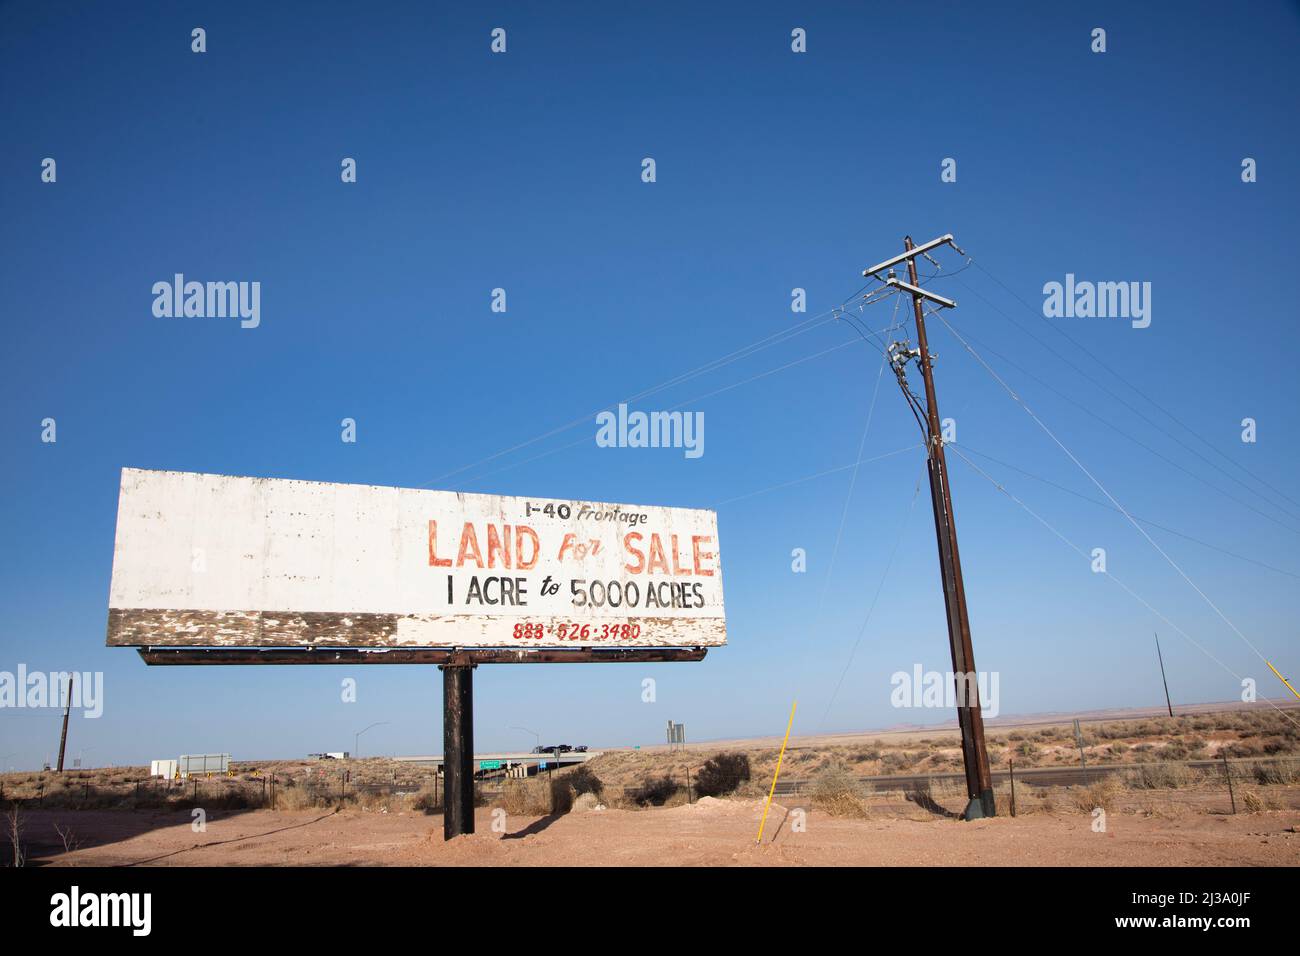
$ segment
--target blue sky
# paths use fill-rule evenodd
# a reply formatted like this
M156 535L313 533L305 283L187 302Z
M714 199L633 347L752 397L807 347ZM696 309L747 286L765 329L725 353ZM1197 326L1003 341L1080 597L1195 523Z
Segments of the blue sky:
M464 467L820 314L859 290L861 269L917 241L952 232L978 265L931 284L960 303L951 321L1132 513L1280 570L1268 570L1158 529L1150 534L1266 657L1295 673L1299 508L1250 475L1294 497L1297 334L1292 283L1298 213L1296 5L1259 2L1246 17L1212 4L931 5L916 14L855 4L435 5L88 4L0 4L0 286L3 297L0 669L104 671L105 716L74 720L69 751L90 765L221 749L245 759L349 748L364 725L363 753L440 752L440 674L428 668L146 668L132 651L103 647L119 474L123 466L718 508L730 643L699 664L480 668L476 685L479 748L533 745L525 725L551 741L607 746L660 743L666 720L684 721L691 739L779 733L797 696L797 734L936 721L950 714L889 707L893 671L949 668L932 525L917 452L757 495L729 500L855 461L881 360L843 321L825 323L634 405L704 411L707 451L596 448L594 420L483 466ZM1175 702L1236 699L1240 683L954 457L952 480L979 669L999 672L1003 714L1158 704L1161 694L1151 634L1160 629ZM1120 515L971 455L1085 551L1105 546L1110 570L1227 666L1275 697L1280 689L1256 655ZM942 326L931 321L942 413L958 422L958 444L1094 498L1102 496ZM261 324L153 317L151 286L179 271L193 278L262 282ZM1152 325L1134 330L1126 319L1044 319L1042 285L1065 278L1152 283ZM36 767L57 748L57 711L0 710L3 766ZM913 443L917 428L886 372L862 452L869 458ZM852 344L716 395L706 394L844 343ZM861 624L898 540L898 550L865 633ZM872 329L892 323L892 302L864 312ZM340 704L341 677L358 678L358 702ZM342 417L358 421L356 445L338 440ZM808 314L790 312L793 287L807 289ZM342 157L357 159L358 182L340 182ZM507 30L507 53L489 52L492 28ZM488 309L494 287L507 289L508 313ZM1242 418L1258 420L1258 442L1240 441ZM207 53L190 52L193 27L207 29ZM791 572L791 549L807 549L808 572ZM1107 29L1107 52L1090 52L1092 28ZM41 183L43 158L57 159L57 183ZM1258 182L1241 182L1242 158L1257 160ZM793 28L807 29L807 53L790 51ZM657 679L657 702L641 702L642 678ZM941 161L957 160L957 182L940 182ZM40 441L45 417L57 419L57 443ZM656 159L657 182L641 182L642 158ZM944 250L945 273L964 261Z

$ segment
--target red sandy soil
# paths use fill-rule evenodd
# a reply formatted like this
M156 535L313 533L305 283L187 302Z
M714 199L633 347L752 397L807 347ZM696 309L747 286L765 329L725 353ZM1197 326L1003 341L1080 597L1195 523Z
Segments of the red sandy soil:
M843 819L808 810L805 833L793 830L798 813L773 804L761 847L755 843L763 801L704 799L693 805L639 811L593 810L553 818L513 816L504 819L504 832L493 831L494 810L478 810L475 834L443 842L440 816L409 812L255 811L210 815L205 833L193 833L188 812L98 811L33 811L23 815L23 839L32 865L148 865L173 866L302 865L496 866L595 865L675 866L868 865L1297 865L1300 861L1300 811L1278 810L1236 815L1194 812L1174 818L1130 812L1111 812L1105 833L1093 832L1091 816L1076 812L1044 813L963 823L952 819ZM66 853L53 824L70 829L80 848Z

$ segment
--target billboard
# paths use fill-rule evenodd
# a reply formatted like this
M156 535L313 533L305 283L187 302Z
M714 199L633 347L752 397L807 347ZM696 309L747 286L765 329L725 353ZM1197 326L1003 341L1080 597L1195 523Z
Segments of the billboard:
M713 511L133 469L122 471L106 644L121 646L282 647L692 647L725 645L725 620L716 515Z

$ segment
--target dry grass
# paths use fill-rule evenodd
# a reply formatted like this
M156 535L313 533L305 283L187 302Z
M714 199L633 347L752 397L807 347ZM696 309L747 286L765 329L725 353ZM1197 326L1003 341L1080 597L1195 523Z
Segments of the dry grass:
M1069 788L1075 807L1084 812L1090 812L1097 808L1109 811L1115 807L1117 798L1125 789L1123 781L1113 776L1108 776L1091 784Z
M1265 800L1257 790L1245 788L1241 790L1238 796L1239 802L1243 809L1248 813L1257 813L1265 809Z
M145 766L0 775L0 807L18 799L24 808L119 809L237 808L263 806L263 791L279 810L347 806L373 812L440 811L435 770L379 757L355 760L236 762L233 776L200 779L197 798L191 782L174 785L148 779ZM1300 733L1283 712L1255 709L1163 718L1094 721L1083 726L1089 765L1141 764L1122 779L1130 805L1143 793L1224 786L1220 767L1197 773L1172 760L1227 756L1247 758L1231 765L1234 782L1262 790L1300 783ZM902 796L863 792L863 777L902 774L945 774L961 771L960 740L949 731L859 737L855 743L791 744L782 767L781 780L820 781L820 803L840 814L857 815L902 801ZM733 795L750 799L766 797L776 767L778 746L739 743L717 748L622 750L608 752L581 767L604 783L601 802L612 807L674 806L688 801L687 781L695 784L704 761L725 749L746 755L752 773ZM988 740L995 770L1014 758L1016 768L1077 766L1079 757L1069 722L1047 727L990 728ZM1115 800L1115 793L1035 787L1017 779L1017 814L1075 811L1080 800L1098 805L1098 798ZM496 780L513 792L501 795L500 806L565 807L587 790L580 785L556 794L548 791L549 784L530 777L527 787ZM935 780L935 796L956 807L965 794L940 795L942 782ZM1003 782L996 791L1001 812L1010 807L1009 787ZM907 814L919 812L915 801L901 808Z
M1165 763L1163 764L1145 764L1127 772L1124 783L1131 789L1178 789L1190 787L1200 782L1201 775L1181 764Z
M861 783L843 762L835 762L823 768L814 779L812 794L813 806L837 817L868 818L871 813L870 803L863 795Z

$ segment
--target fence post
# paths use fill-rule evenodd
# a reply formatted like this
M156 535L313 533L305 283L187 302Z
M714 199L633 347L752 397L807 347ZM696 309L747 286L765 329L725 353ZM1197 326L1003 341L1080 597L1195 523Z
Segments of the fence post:
M685 769L687 788L688 803L693 803L689 765L687 765Z
M1235 816L1236 811L1235 799L1229 763L1226 753L1221 750L1221 756L1223 760L1224 771L1228 786L1230 797L1232 812Z
M1014 775L1014 759L1009 756L1010 791L1010 815L1014 818L1016 815L1016 799Z

